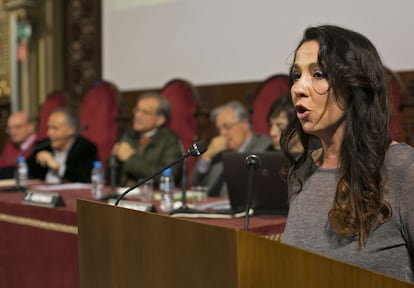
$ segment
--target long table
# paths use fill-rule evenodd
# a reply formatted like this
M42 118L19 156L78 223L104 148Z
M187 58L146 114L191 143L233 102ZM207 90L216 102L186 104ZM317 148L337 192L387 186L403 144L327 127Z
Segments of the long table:
M49 288L74 288L79 287L77 227L76 199L88 199L92 200L89 189L77 189L75 190L63 190L59 191L66 205L64 207L50 208L22 204L24 193L20 192L0 192L0 287L15 288L36 287ZM285 223L285 217L273 215L263 215L250 217L249 231L261 235L274 235L283 231ZM244 223L244 218L235 218L231 219L192 219L188 221L197 221L209 224L243 229Z

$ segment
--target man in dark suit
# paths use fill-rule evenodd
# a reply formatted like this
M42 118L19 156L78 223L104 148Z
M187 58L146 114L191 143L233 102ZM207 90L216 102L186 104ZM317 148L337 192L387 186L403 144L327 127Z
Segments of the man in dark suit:
M96 145L80 135L79 121L77 116L74 111L68 108L59 108L52 113L48 118L47 139L36 143L33 154L28 158L29 172L30 177L45 180L46 183L77 182L90 182L91 178L91 171L93 167L93 162L98 160L98 155Z
M223 197L227 196L227 187L224 181L224 170L221 158L222 153L227 151L250 152L260 152L265 150L271 143L270 137L266 135L257 134L252 131L249 114L246 108L240 102L232 101L216 108L211 113L211 120L214 122L219 134L210 141L207 151L203 154L197 162L192 175L192 185L197 186L208 186L208 196L219 196Z

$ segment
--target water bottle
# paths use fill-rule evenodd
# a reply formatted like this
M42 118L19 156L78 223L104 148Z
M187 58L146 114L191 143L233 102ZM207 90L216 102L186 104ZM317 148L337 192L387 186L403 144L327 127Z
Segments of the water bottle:
M23 156L19 156L17 159L16 181L16 186L19 188L26 188L28 183L28 167L26 161L26 160Z
M93 166L91 174L91 191L92 197L96 199L100 199L103 195L104 185L104 172L102 167L102 163L99 161L94 161Z
M160 209L165 212L170 212L173 210L174 206L174 194L175 186L174 179L172 173L172 168L168 168L163 171L163 172L160 178L160 182L159 187L161 194Z

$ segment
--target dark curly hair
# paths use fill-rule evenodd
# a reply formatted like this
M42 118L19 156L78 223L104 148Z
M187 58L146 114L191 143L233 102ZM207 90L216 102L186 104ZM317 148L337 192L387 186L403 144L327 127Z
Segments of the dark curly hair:
M364 246L373 227L389 220L392 214L392 208L385 198L385 190L383 178L381 173L386 151L391 142L389 131L391 115L391 101L383 64L377 51L371 42L364 35L336 26L325 25L306 29L303 37L296 50L304 43L313 40L319 42L318 63L326 74L330 89L339 105L345 109L346 125L344 136L340 152L340 173L336 191L335 201L329 213L329 218L331 226L338 234L359 237L360 247ZM300 193L302 182L306 176L300 176L299 170L303 165L309 153L309 144L311 135L305 133L296 118L287 128L282 135L281 141L282 149L288 154L288 144L297 133L304 148L302 155L297 159L291 158L292 166L288 179L299 184L297 193ZM291 86L293 81L291 77Z

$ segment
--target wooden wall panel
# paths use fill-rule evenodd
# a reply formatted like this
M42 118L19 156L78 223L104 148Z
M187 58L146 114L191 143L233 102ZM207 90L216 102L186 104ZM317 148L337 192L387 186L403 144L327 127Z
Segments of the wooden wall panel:
M101 0L66 0L65 5L66 17L65 21L66 31L65 35L66 77L66 85L72 96L73 103L80 102L84 94L96 81L100 81L102 77L102 62L101 55L102 51L101 34Z
M403 92L401 104L400 108L402 113L402 140L410 145L414 145L414 71L406 71L404 72L399 72L398 74L401 80L403 88Z

